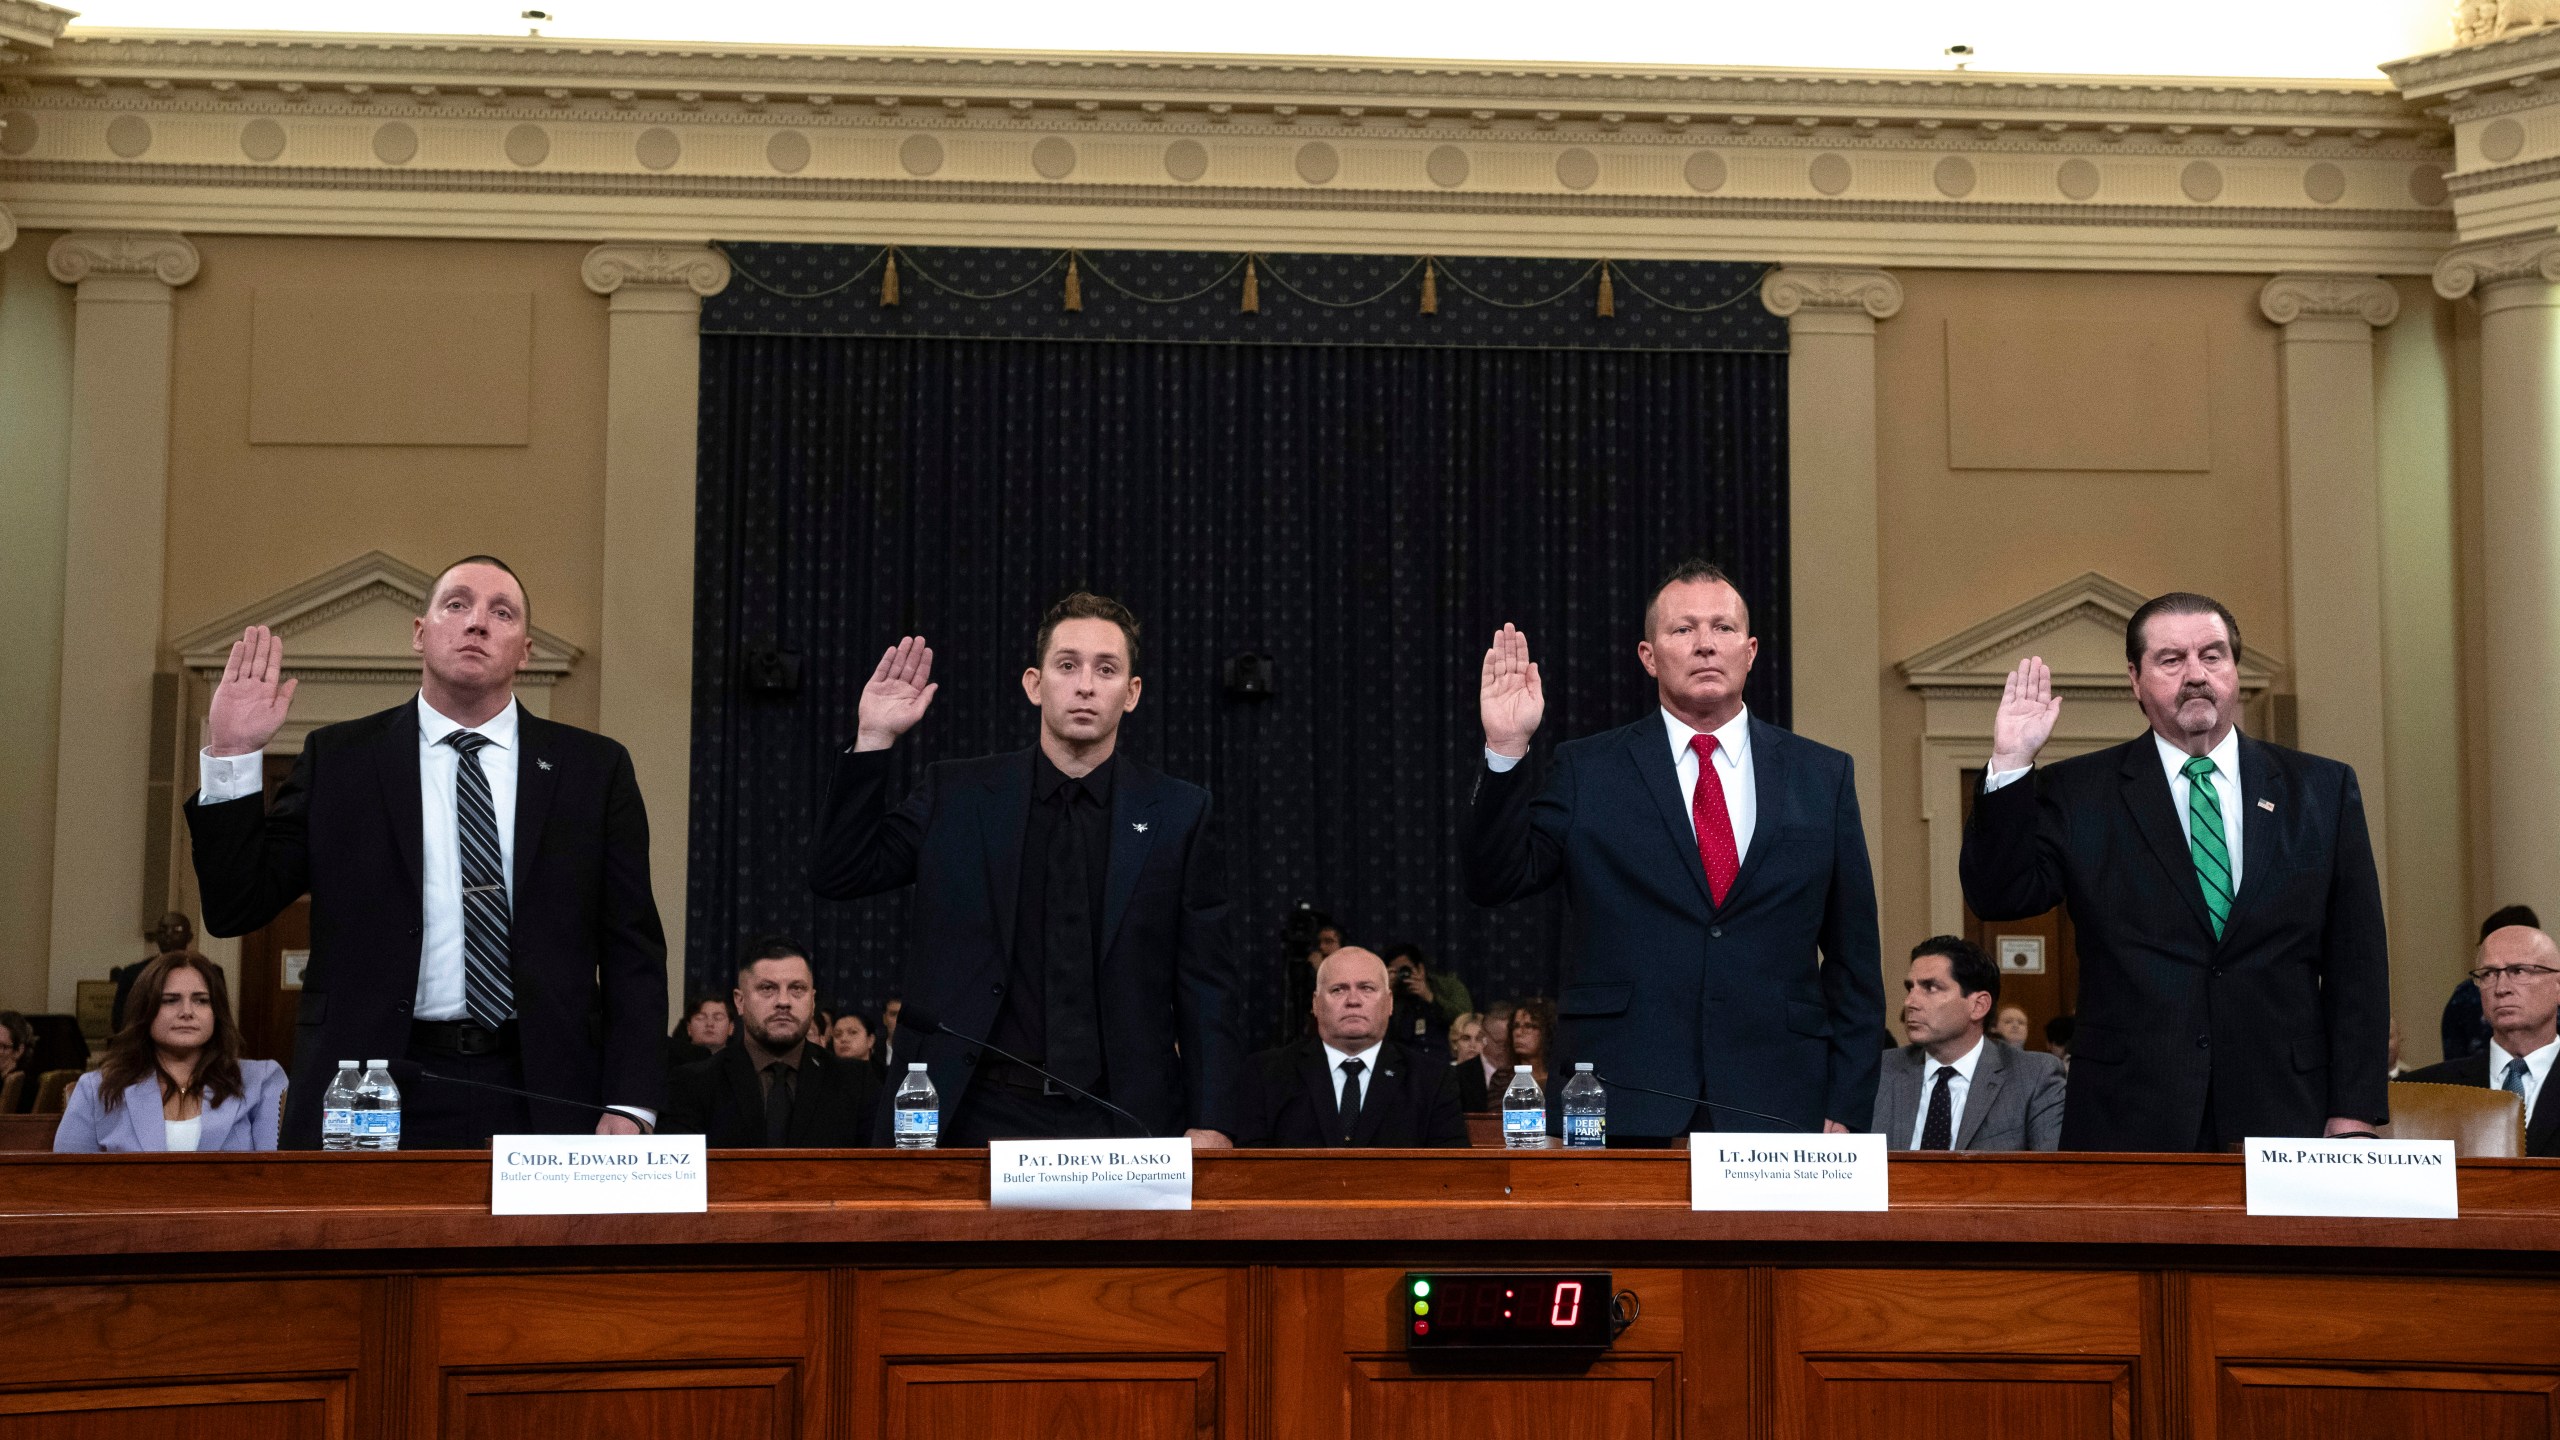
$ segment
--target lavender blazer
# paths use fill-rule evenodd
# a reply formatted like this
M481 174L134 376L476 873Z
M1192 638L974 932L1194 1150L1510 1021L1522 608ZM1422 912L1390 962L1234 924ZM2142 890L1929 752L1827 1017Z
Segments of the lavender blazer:
M53 1150L64 1153L109 1153L166 1152L165 1127L155 1076L128 1087L122 1104L110 1113L103 1107L100 1073L93 1070L83 1075L71 1093L55 1135ZM274 1060L242 1060L243 1095L203 1107L199 1151L276 1150L287 1075Z

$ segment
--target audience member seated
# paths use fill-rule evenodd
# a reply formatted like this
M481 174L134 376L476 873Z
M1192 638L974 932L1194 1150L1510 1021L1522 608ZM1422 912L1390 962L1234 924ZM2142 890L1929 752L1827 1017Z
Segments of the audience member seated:
M2457 985L2448 1000L2439 1025L2444 1060L2451 1061L2485 1053L2492 1033L2486 1020L2484 1002L2476 984L2467 977ZM2538 914L2529 905L2504 905L2484 919L2479 930L2479 939L2484 942L2494 931L2512 926L2540 929Z
M881 1025L877 1050L879 1066L884 1072L897 1063L898 1031L899 1018L902 1007L902 998L893 994L883 1005L881 1013Z
M2023 1051L2030 1045L2031 1023L2029 1015L2023 1008L2013 1004L2001 1006L1998 1011L1995 1029L1998 1036L2012 1047Z
M2065 1095L2062 1065L2054 1055L2025 1051L1984 1028L1997 1003L2001 979L1997 966L1972 941L1940 935L1915 946L1906 972L1901 1022L1910 1042L1883 1057L1870 1132L1887 1135L1891 1150L2056 1151L2060 1141Z
M243 1060L223 970L198 953L182 951L163 954L145 965L135 982L126 1015L98 1070L82 1076L73 1091L53 1140L56 1152L95 1153L276 1150L286 1087L286 1073L274 1060Z
M2500 1088L2520 1096L2526 1113L2526 1155L2541 1158L2560 1157L2560 1104L2543 1108L2538 1103L2560 1047L2560 948L2540 929L2512 924L2493 931L2480 944L2471 978L2478 988L2490 1038L2486 1051L2421 1069L2404 1077L2407 1081Z
M1482 1016L1476 1012L1470 1011L1462 1014L1452 1021L1448 1036L1450 1055L1453 1068L1480 1055L1482 1039Z
M2070 1066L2069 1048L2076 1031L2076 1016L2066 1014L2057 1016L2047 1021L2044 1028L2045 1049L2060 1062L2066 1076Z
M31 1064L34 1051L34 1031L23 1015L15 1011L0 1011L0 1114L24 1114L32 1110L38 1081Z
M1463 1108L1469 1113L1489 1113L1494 1109L1498 1090L1494 1080L1498 1074L1506 1085L1511 1063L1508 1039L1511 1005L1502 1004L1483 1012L1480 1017L1477 1055L1474 1060L1460 1062L1452 1067Z
M689 999L684 1017L668 1039L668 1062L670 1070L707 1059L729 1042L735 1024L725 999L714 994L696 994Z
M1435 1052L1415 1050L1383 1034L1393 1007L1388 969L1374 952L1347 946L1326 957L1317 965L1311 1035L1256 1055L1246 1066L1237 1108L1246 1132L1233 1137L1239 1146L1399 1148L1466 1145L1469 1139L1454 1080Z
M662 1133L703 1134L714 1148L849 1148L869 1145L878 1081L868 1065L839 1062L823 1043L810 1044L815 1008L814 972L802 946L773 936L750 944L741 962L732 1003L738 1017L737 1040L710 1058L680 1068L669 1079L669 1103L657 1126Z
M847 1010L836 1017L827 1034L828 1047L837 1059L868 1067L876 1076L884 1072L885 1062L880 1053L881 1047L867 1018L854 1010Z
M1423 955L1418 948L1406 944L1396 958L1386 962L1390 976L1392 1011L1386 1034L1419 1054L1438 1055L1446 1045L1448 1024L1456 1012L1444 1012L1433 978L1429 975Z
M1474 1002L1468 987L1454 972L1446 969L1432 971L1423 948L1413 942L1403 941L1390 946L1384 954L1392 974L1405 959L1411 960L1415 974L1427 988L1427 997L1438 1007L1440 1022L1444 1028L1454 1024L1458 1016L1474 1011Z
M1511 1009L1508 1026L1508 1062L1490 1084L1492 1108L1500 1108L1502 1088L1510 1084L1510 1073L1520 1065L1528 1065L1542 1090L1552 1088L1548 1071L1557 1013L1552 1001L1542 998L1531 998L1516 1002Z

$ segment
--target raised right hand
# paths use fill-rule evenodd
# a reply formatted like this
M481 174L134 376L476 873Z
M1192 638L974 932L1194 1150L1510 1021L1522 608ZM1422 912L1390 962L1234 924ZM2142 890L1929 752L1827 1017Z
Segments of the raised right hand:
M857 752L886 749L923 717L939 685L930 682L932 653L921 636L910 636L886 650L859 698Z
M1488 749L1511 758L1526 755L1530 739L1543 718L1544 698L1538 667L1530 661L1526 636L1508 623L1496 635L1484 658L1480 686L1480 713Z
M230 650L225 672L212 697L206 723L206 750L217 758L261 752L284 725L298 680L280 680L282 647L280 638L265 626L250 626Z
M2062 703L2053 691L2049 668L2039 656L2026 657L2007 678L1995 716L1991 769L1995 771L2010 771L2029 767L2052 734Z

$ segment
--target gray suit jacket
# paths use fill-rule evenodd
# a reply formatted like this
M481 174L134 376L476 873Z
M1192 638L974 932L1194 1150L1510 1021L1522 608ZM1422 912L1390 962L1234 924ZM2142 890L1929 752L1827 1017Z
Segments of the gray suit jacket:
M1952 1148L1965 1151L2054 1151L2060 1144L2066 1080L2059 1059L2049 1053L2021 1051L1995 1036L1985 1036L1983 1051L1971 1079ZM1884 1056L1870 1132L1886 1134L1891 1150L1909 1149L1925 1097L1924 1076L1929 1064L1924 1048L1913 1043Z

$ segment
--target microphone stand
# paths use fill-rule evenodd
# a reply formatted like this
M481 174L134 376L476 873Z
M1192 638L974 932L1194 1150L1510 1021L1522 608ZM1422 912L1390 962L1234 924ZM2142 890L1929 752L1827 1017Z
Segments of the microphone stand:
M928 1034L945 1034L965 1044L977 1046L1006 1060L1030 1070L1073 1094L1099 1106L1130 1123L1141 1138L1155 1138L1147 1125L1137 1117L1116 1104L1069 1082L1040 1066L1027 1061L985 1041L947 1027L930 1015L919 1017L911 1007L902 1013L902 1023Z
M422 1067L416 1072L423 1078L446 1084L456 1085L551 1104L564 1105L603 1115L619 1116L641 1126L644 1133L655 1133L655 1123L644 1115L627 1107L601 1105L442 1074Z
M1703 1105L1716 1110L1729 1111L1776 1123L1791 1132L1806 1133L1806 1128L1795 1121L1744 1107L1728 1105L1701 1097L1684 1095L1611 1079L1595 1073L1595 1077L1604 1087L1628 1089L1669 1099L1685 1101L1695 1105Z

